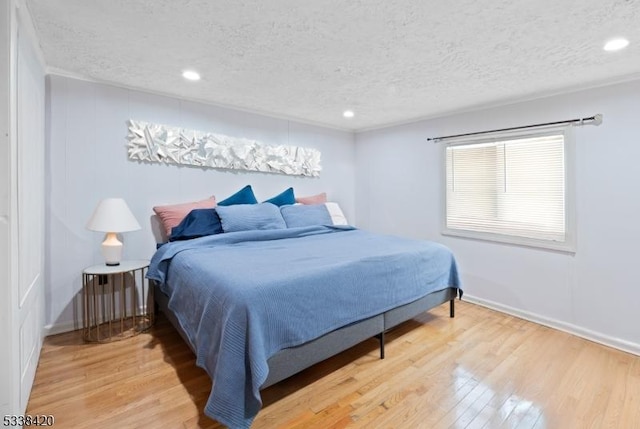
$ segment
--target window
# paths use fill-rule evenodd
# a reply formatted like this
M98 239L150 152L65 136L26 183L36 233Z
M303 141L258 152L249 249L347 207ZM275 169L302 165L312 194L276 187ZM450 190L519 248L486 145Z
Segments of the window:
M565 128L514 135L498 135L492 138L458 141L446 146L446 201L445 234L454 235L564 250L573 250L572 216L571 195L568 170L569 129Z

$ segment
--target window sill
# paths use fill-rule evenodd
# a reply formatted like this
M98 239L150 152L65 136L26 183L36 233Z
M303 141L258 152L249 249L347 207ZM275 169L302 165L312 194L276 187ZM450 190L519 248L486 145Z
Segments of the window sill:
M571 242L557 242L504 235L462 230L454 230L445 228L441 232L442 235L460 238L512 245L543 250L549 250L563 253L572 254L576 254L575 244Z

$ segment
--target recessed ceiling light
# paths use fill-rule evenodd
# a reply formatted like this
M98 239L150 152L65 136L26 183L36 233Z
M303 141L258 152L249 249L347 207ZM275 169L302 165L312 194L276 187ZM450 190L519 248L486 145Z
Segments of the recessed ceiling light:
M617 39L612 39L607 42L604 46L604 50L607 51L617 51L623 49L629 45L629 41L627 39L621 38L615 38Z
M354 112L351 110L347 110L343 112L343 116L346 118L350 118L354 117Z
M183 77L188 80L195 81L200 80L200 74L194 71L190 70L184 70L182 74Z

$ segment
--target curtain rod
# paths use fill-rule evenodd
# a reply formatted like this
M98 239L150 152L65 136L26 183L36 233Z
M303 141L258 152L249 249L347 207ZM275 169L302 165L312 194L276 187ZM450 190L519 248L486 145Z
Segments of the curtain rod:
M596 114L596 115L589 117L544 123L506 128L475 132L453 135L444 136L432 138L428 138L427 141L432 141L437 143L443 140L448 139L493 133L506 131L510 131L533 128L566 124L574 124L577 126L592 124L596 126L602 124L602 114Z

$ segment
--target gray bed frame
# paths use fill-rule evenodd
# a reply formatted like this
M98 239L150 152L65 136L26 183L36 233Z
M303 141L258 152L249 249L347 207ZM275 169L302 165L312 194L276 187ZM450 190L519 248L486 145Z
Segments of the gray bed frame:
M269 373L268 377L261 387L263 389L289 377L311 366L352 347L361 342L373 337L379 338L380 346L380 357L384 359L384 337L387 330L422 313L449 301L450 305L450 317L454 318L454 301L460 291L456 288L448 288L427 295L413 302L392 309L367 319L340 328L302 345L282 350L268 359ZM168 307L168 298L160 289L156 283L150 280L150 285L153 284L155 301L158 309L163 312L185 341L193 351L191 344L173 312ZM157 216L153 214L150 218L152 232L158 243L166 242L167 238Z
M424 312L449 301L450 305L450 317L454 317L454 301L458 294L458 288L448 288L431 294L412 302L392 309L367 319L342 327L316 339L299 346L285 349L280 351L268 359L269 373L268 377L261 388L264 389L301 371L370 338L375 337L380 341L380 357L384 359L384 335L387 330ZM154 296L159 310L163 312L188 345L191 346L175 315L168 307L168 297L154 283Z

